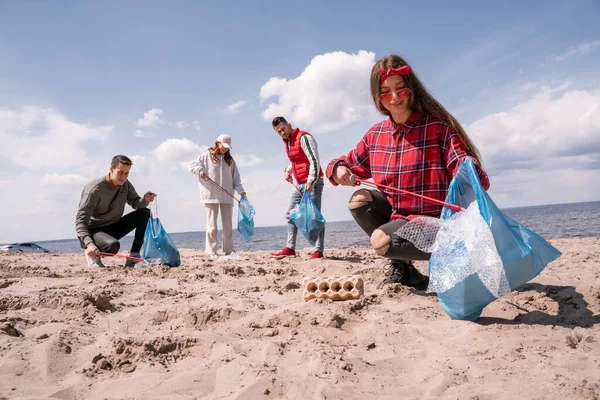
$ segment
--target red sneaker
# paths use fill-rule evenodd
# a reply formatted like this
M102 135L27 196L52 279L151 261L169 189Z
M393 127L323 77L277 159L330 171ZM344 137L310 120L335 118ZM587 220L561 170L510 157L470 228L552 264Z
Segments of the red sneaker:
M286 247L281 251L276 253L272 253L272 256L275 257L279 257L296 256L296 254L295 250L291 249L290 249Z
M324 257L323 253L319 251L315 251L310 259L312 260L315 259L319 259L324 258Z

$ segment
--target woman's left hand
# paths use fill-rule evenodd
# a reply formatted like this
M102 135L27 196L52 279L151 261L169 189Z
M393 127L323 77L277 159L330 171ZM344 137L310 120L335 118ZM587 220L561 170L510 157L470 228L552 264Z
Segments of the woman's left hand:
M241 197L246 197L246 192L243 192L239 195L241 195Z

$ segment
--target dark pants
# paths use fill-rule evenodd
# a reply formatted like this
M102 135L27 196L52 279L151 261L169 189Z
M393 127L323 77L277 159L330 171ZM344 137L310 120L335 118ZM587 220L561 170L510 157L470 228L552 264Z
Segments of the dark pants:
M399 237L394 233L409 221L401 219L390 222L391 215L393 210L390 204L383 194L375 190L369 190L373 200L366 205L355 209L350 210L353 217L361 228L371 237L372 233L377 229L379 229L386 233L391 239L390 246L386 253L382 256L392 259L407 260L430 260L430 253L426 253L416 248L413 243Z
M147 208L140 208L124 216L116 222L110 225L93 229L90 232L95 245L103 252L115 254L119 251L120 247L119 239L120 239L135 229L135 234L131 249L131 253L138 253L141 249L148 220L150 217L150 210Z

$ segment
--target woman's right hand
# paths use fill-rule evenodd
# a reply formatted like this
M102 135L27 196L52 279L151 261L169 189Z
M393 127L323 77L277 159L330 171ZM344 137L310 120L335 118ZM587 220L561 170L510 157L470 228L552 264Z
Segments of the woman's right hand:
M333 173L333 180L340 185L347 186L356 186L356 183L353 183L351 179L352 173L350 169L342 165L335 166Z
M206 173L202 172L201 174L200 172L200 178L204 180L208 180L208 175L207 177Z

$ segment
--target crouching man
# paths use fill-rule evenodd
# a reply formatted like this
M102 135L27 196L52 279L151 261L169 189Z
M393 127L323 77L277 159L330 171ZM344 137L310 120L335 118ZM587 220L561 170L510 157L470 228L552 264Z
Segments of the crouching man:
M130 256L138 258L142 246L147 222L150 216L150 211L146 206L153 201L156 195L149 191L141 198L128 178L132 163L130 159L122 154L113 157L108 175L92 180L83 189L76 218L76 231L85 255L89 267L105 267L98 256L98 251L116 254L120 248L119 240L135 229L135 234L131 249ZM123 216L125 204L129 204L135 211ZM136 261L128 259L125 265L127 267L133 267Z

